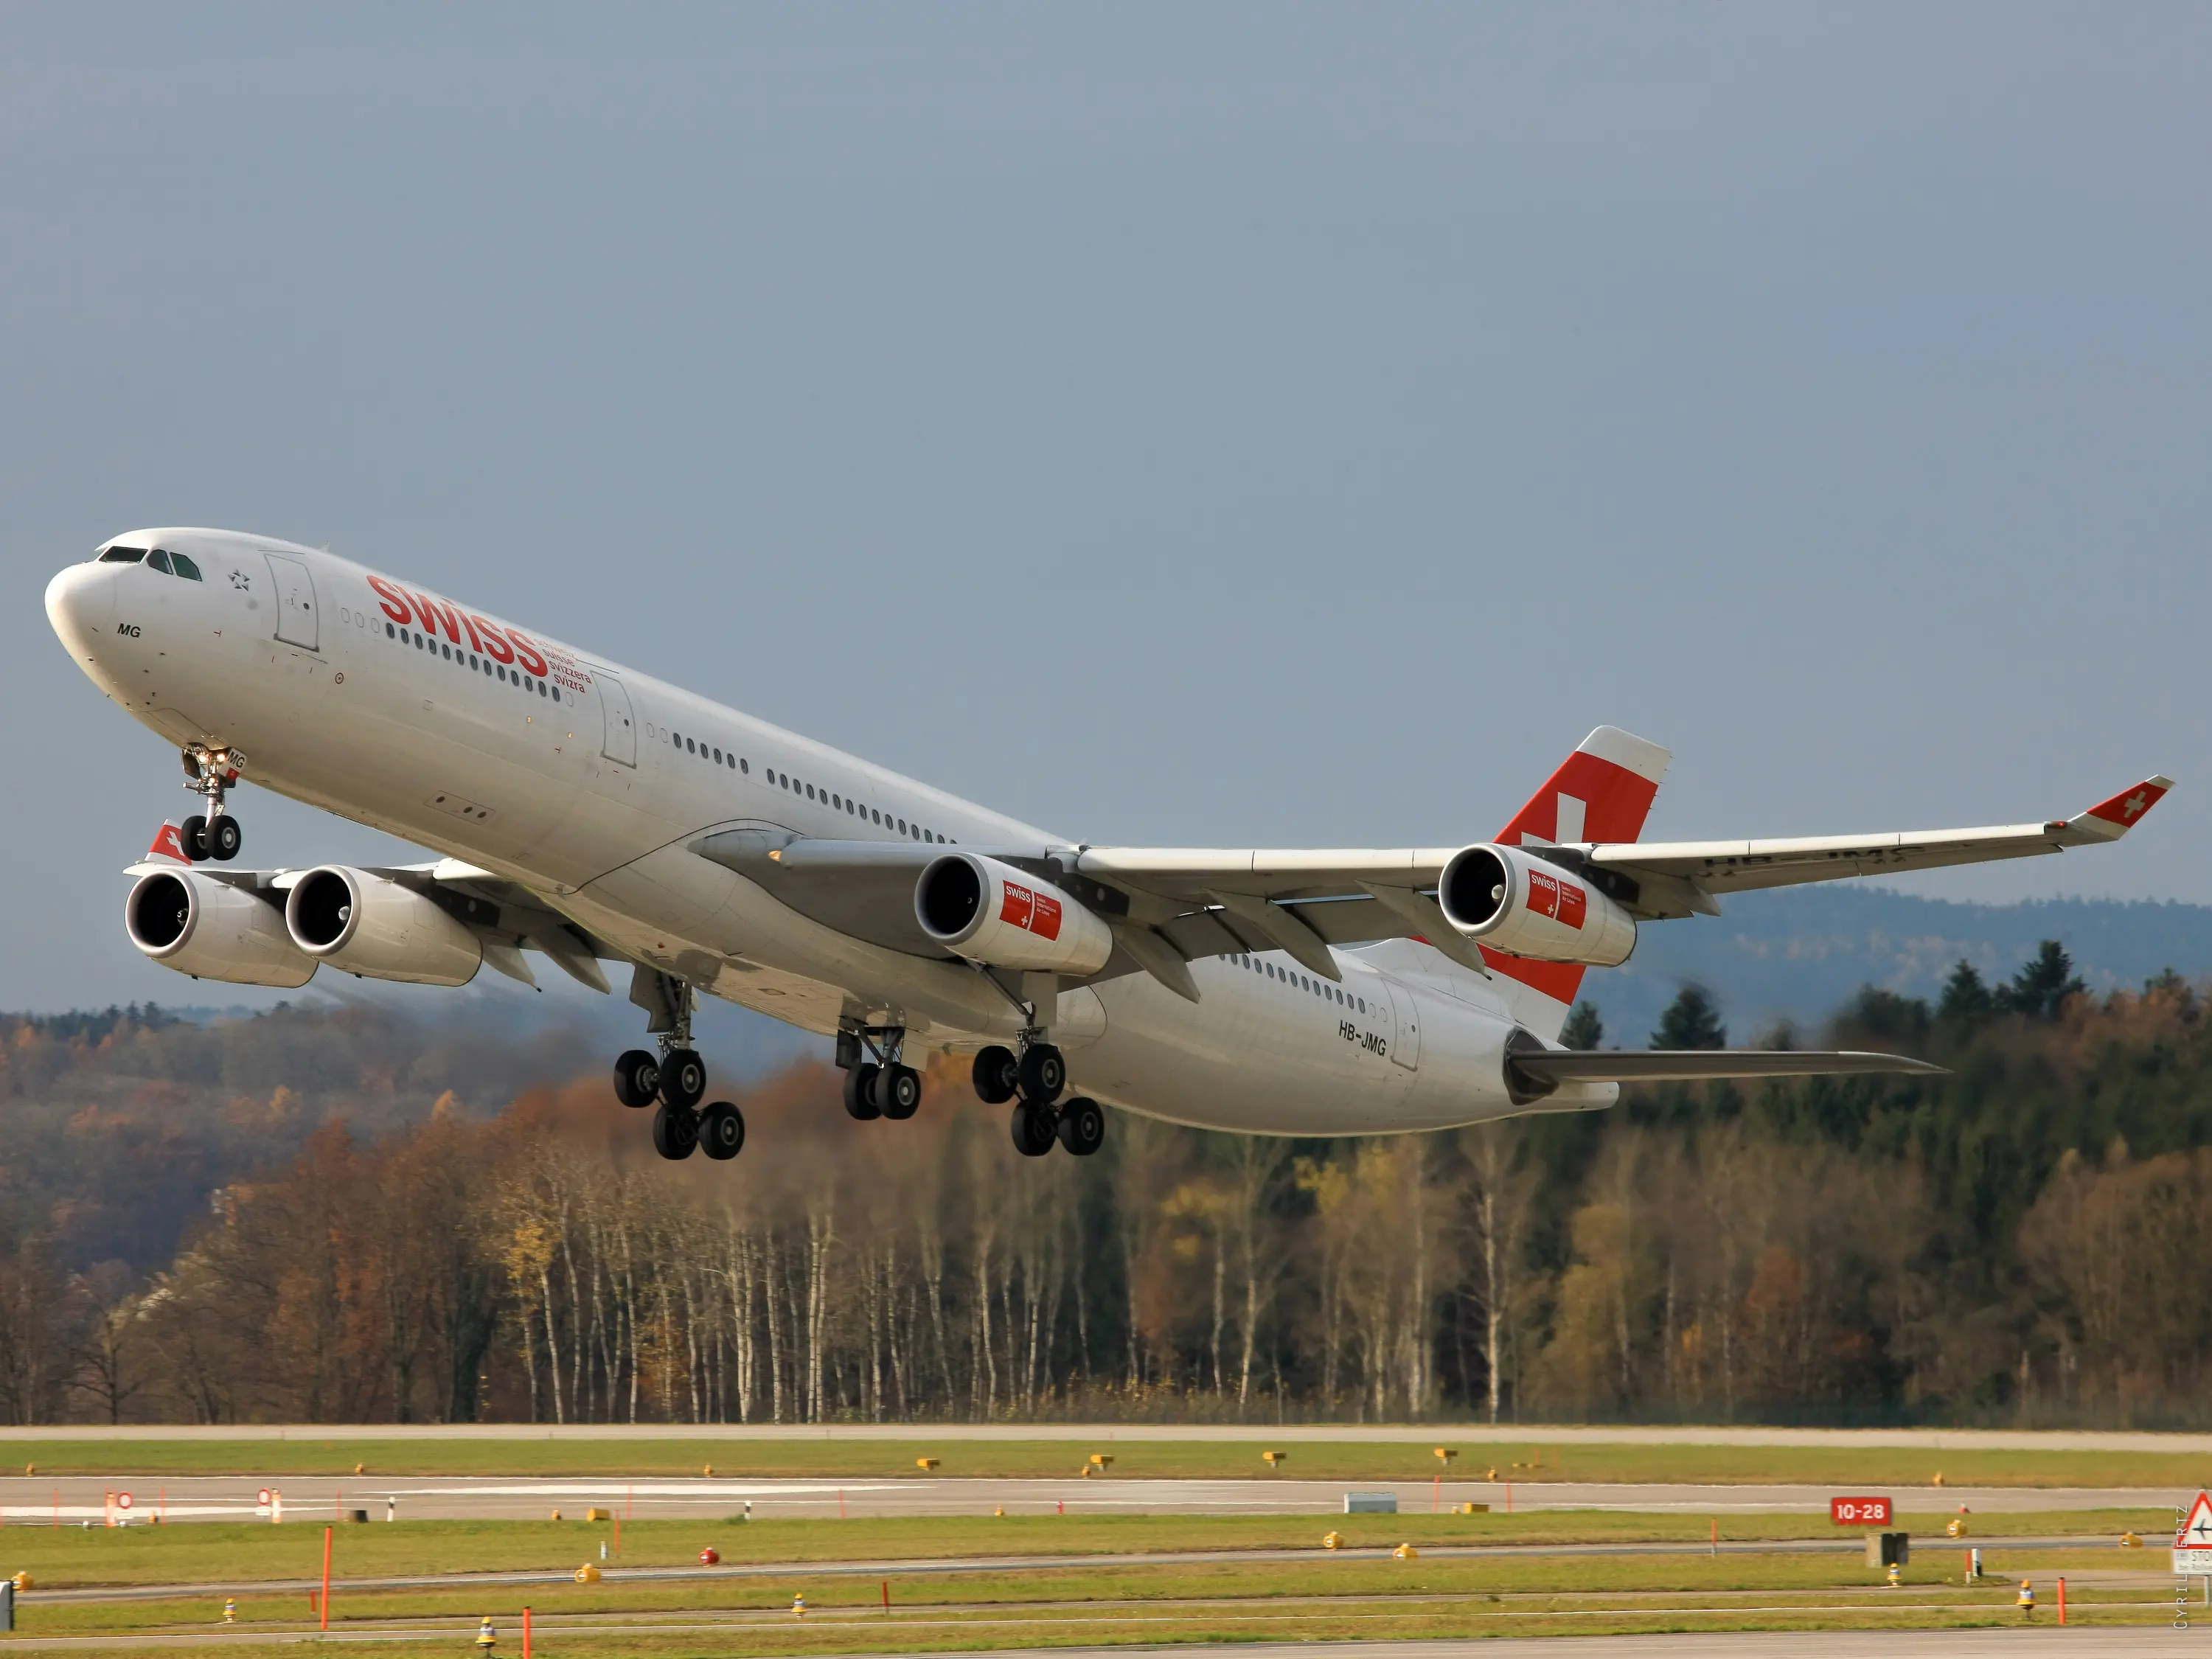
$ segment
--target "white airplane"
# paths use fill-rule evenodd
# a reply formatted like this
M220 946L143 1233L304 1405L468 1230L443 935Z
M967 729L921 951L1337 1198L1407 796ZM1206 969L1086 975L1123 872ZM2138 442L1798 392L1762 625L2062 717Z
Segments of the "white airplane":
M1099 848L1021 823L321 550L240 532L168 528L125 534L50 582L49 620L80 667L133 717L177 746L205 811L165 827L133 874L125 927L146 956L197 978L297 988L325 965L365 977L458 987L484 966L534 985L527 950L605 993L604 960L623 963L659 1045L618 1059L614 1089L625 1105L654 1108L653 1142L665 1158L735 1156L745 1130L733 1105L714 1103L690 1032L701 991L834 1038L854 1117L909 1117L921 1096L909 1052L972 1053L974 1087L986 1103L1012 1103L1012 1136L1023 1154L1095 1152L1105 1134L1101 1102L1176 1122L1241 1132L1323 1136L1435 1129L1522 1113L1605 1108L1625 1080L1935 1070L1902 1057L1845 1052L1570 1052L1557 1039L1586 968L1625 963L1644 922L1717 912L1717 896L1752 889L2044 854L2118 839L2172 786L2154 776L2071 818L1993 828L1784 840L1638 843L1669 751L1609 726L1593 732L1492 842L1441 848L1283 849ZM441 852L435 862L398 867L244 871L228 791L244 778Z

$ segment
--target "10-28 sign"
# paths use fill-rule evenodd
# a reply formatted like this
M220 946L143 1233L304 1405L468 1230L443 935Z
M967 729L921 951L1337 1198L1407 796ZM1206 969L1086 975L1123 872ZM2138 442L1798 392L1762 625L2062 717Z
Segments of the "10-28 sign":
M1831 1502L1832 1521L1837 1525L1889 1526L1893 1520L1893 1503L1887 1497L1834 1497Z

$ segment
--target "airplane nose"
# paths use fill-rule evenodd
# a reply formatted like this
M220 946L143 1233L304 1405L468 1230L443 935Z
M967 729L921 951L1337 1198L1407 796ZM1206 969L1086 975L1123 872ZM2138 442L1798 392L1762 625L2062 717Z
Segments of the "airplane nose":
M92 642L112 626L114 607L113 574L95 562L74 564L54 575L46 591L46 606L51 626L74 656L88 656Z

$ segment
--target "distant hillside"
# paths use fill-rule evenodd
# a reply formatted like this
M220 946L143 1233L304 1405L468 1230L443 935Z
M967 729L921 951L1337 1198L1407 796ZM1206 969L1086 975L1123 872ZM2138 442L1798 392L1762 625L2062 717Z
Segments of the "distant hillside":
M1931 1000L1955 963L1964 957L1991 981L2008 978L2043 939L2059 939L2093 992L2136 988L2168 966L2189 979L2212 978L2212 907L2166 902L2060 900L2002 906L1952 902L1868 887L1813 887L1730 897L1722 917L1667 922L1642 929L1634 957L1625 968L1589 974L1584 989L1604 1018L1607 1046L1641 1046L1682 981L1695 980L1716 993L1735 1040L1746 1040L1780 1018L1815 1026L1865 984Z

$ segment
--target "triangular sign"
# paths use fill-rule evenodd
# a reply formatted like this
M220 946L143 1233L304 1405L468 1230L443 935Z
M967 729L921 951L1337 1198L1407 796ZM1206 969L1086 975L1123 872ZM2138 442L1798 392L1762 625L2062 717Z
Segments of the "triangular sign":
M2175 1542L2176 1548L2212 1548L2212 1493L2200 1491L2186 1520L2177 1534Z

